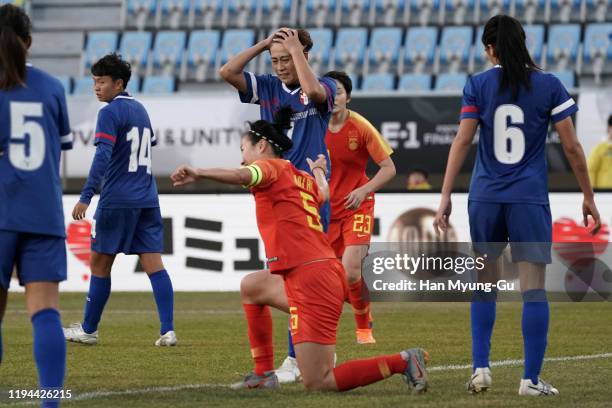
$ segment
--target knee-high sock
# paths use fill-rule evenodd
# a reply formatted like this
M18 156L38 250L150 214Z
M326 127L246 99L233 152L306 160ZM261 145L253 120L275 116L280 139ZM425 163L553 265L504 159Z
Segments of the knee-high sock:
M471 323L473 368L488 367L491 344L491 339L496 317L496 304L497 292L474 291L471 306Z
M82 325L83 329L86 333L92 333L97 330L104 308L110 295L111 285L111 278L101 278L92 275L91 277L89 290L85 307L85 313Z
M370 328L370 306L368 290L361 277L358 281L349 286L349 300L352 306L357 329L366 329Z
M254 372L258 375L262 375L267 371L273 370L274 356L273 350L272 321L270 309L267 305L243 304L243 306L248 325L248 334L251 350L251 354L255 364Z
M62 389L64 382L66 359L66 342L63 334L60 316L57 310L53 309L45 309L38 312L32 316L31 320L33 328L33 353L38 372L40 389ZM60 406L58 401L44 401L42 406L51 408Z
M151 283L161 325L160 330L160 334L162 335L169 331L174 330L173 321L173 309L174 303L172 282L166 270L164 269L149 275L149 278Z
M338 391L344 391L363 386L376 382L395 374L404 372L407 366L407 362L398 354L379 356L369 359L355 360L349 361L333 369L333 373L335 378Z
M290 324L290 322L287 331L288 329L288 356L294 358L296 358L295 350L292 338Z
M530 379L533 383L537 384L539 375L541 370L547 344L547 338L549 323L549 306L544 289L537 289L523 292L523 298L522 329L523 334L525 363L524 364L524 379Z

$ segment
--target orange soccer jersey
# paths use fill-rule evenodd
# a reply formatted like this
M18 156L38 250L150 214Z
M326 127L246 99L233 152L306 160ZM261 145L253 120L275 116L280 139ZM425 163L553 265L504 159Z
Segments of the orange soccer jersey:
M366 167L370 156L377 164L391 156L392 150L386 141L373 125L362 116L355 112L349 110L349 117L339 132L335 133L328 130L326 134L326 144L328 148L331 162L330 196L331 208L331 220L340 219L350 215L352 210L347 210L344 205L346 196L355 189L367 183L369 179L366 175Z
M251 171L252 181L249 186L255 198L257 223L266 251L268 267L272 273L286 273L290 269L311 261L336 257L323 231L318 209L322 201L322 196L314 179L309 174L294 167L289 161L281 159L267 159L257 161L246 167Z

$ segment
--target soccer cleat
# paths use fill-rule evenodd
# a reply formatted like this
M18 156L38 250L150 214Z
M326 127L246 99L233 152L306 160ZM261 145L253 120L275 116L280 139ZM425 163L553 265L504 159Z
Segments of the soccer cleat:
M163 335L155 342L155 346L175 346L177 343L177 339L176 335L174 331L168 331Z
M356 332L357 343L360 344L373 344L377 342L373 336L373 332L372 329L357 329Z
M279 380L277 376L274 371L266 371L263 376L259 376L254 373L247 374L242 381L232 384L231 388L235 390L244 389L253 389L257 388L262 389L274 389L279 388Z
M82 327L81 323L73 323L67 328L63 328L64 336L67 341L92 345L96 344L98 341L98 330L90 334L85 332Z
M276 375L279 383L284 384L294 383L301 381L301 373L297 364L297 360L293 357L287 356L280 367L275 370Z
M491 371L489 367L480 367L476 368L466 386L469 393L476 393L485 392L491 387L492 383L492 375Z
M402 357L407 363L407 367L404 373L405 381L411 386L414 393L422 393L427 391L428 381L428 377L426 367L430 360L428 352L421 348L414 348L405 350L400 353Z
M522 379L520 383L518 394L521 396L552 396L559 395L559 391L550 384L547 383L540 379L538 379L538 385L534 384L530 379Z

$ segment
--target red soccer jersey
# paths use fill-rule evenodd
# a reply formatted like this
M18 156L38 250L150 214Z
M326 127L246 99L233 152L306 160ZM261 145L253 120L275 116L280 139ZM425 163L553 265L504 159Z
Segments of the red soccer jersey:
M366 167L370 156L377 164L390 157L393 152L387 142L371 123L358 113L349 110L349 116L340 131L335 133L328 130L326 134L326 144L328 148L331 162L330 196L331 208L331 219L342 219L353 210L347 210L344 205L346 196L351 192L369 181L366 175Z
M268 267L272 273L285 273L290 269L314 260L336 258L323 230L318 209L322 201L322 195L313 177L306 173L295 168L289 161L281 159L267 159L257 161L246 167L252 172L252 181L249 185L255 198L258 228L265 245Z

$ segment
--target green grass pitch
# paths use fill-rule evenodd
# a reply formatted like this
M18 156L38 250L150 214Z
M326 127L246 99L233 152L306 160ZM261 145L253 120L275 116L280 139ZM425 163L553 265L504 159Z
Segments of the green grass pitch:
M522 370L521 366L509 365L493 368L494 387L486 394L474 396L467 394L465 386L470 369L452 369L447 366L468 364L470 359L469 303L374 303L373 308L377 345L360 346L355 343L354 324L350 309L346 307L338 332L338 361L396 352L416 345L425 347L431 354L430 390L426 395L414 396L409 393L401 376L342 394L305 392L301 384L282 387L279 391L257 390L234 392L226 387L252 368L244 320L238 293L177 293L175 303L176 327L179 343L178 347L161 349L152 346L158 335L158 325L153 296L149 293L112 293L100 326L100 343L95 346L68 344L66 389L70 389L75 399L63 405L71 407L274 407L278 406L313 407L509 407L612 407L612 354L578 360L545 362L542 377L560 389L561 396L554 398L519 398L517 392ZM612 305L608 303L552 303L548 357L589 356L612 353ZM7 400L8 389L31 389L36 387L36 371L32 360L31 331L22 294L12 293L3 325L4 359L0 368L0 405L15 406L16 402ZM493 341L492 360L522 359L522 339L520 333L520 303L500 303ZM64 293L61 298L62 321L65 325L81 320L84 294ZM274 313L276 365L285 357L287 317L281 313Z

